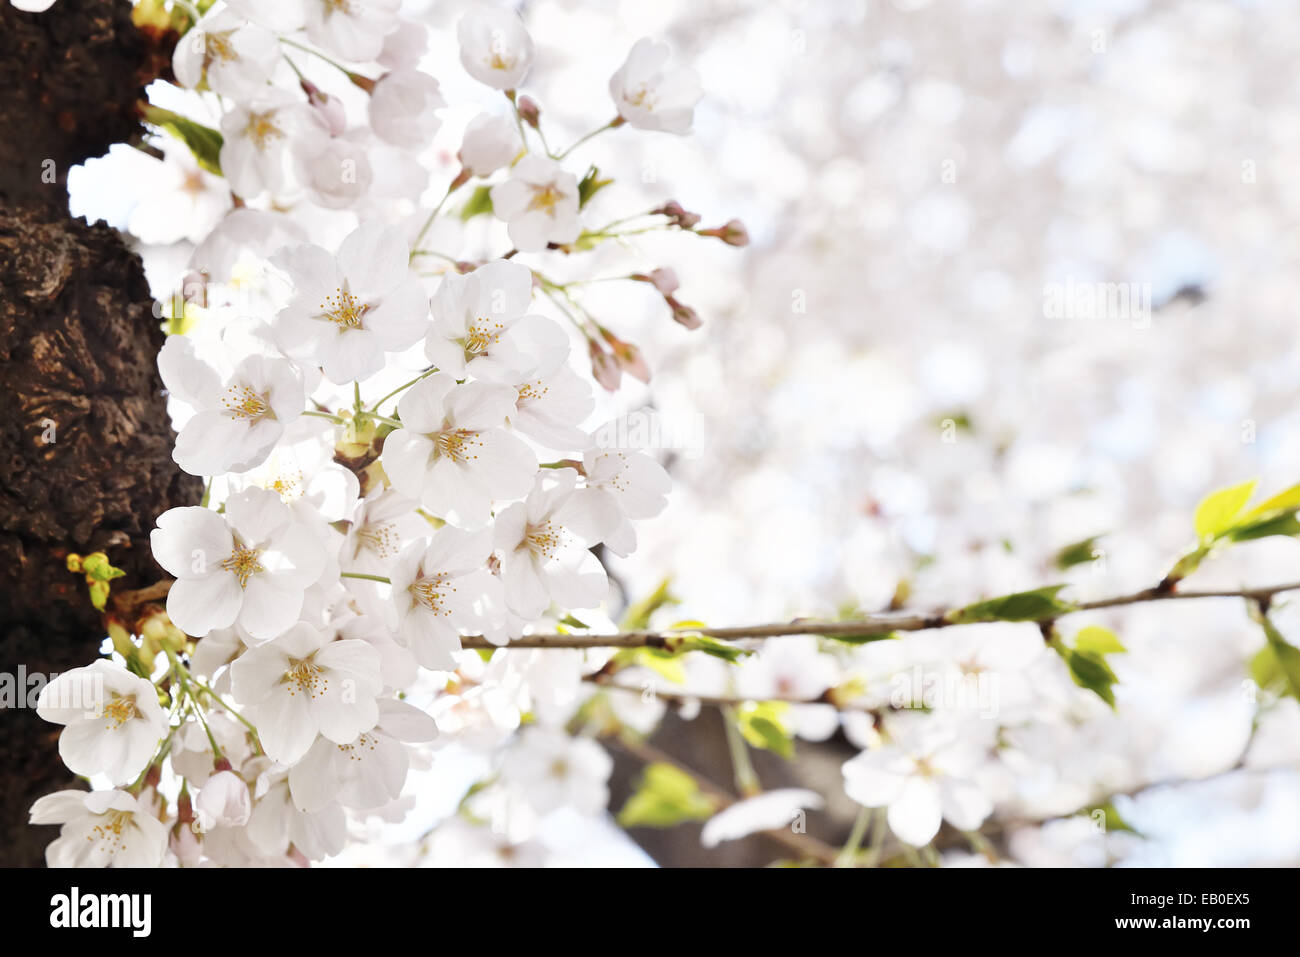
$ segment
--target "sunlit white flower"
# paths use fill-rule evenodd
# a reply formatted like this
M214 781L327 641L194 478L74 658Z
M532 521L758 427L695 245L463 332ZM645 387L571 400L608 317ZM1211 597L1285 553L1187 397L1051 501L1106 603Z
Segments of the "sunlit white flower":
M87 776L103 773L117 786L134 780L147 766L166 728L166 718L159 704L156 690L150 682L107 660L100 659L89 665L60 674L42 689L37 702L37 714L45 720L65 726L59 737L59 754L65 765L76 774Z
M562 168L558 162L543 156L530 154L519 161L512 169L510 179L493 187L490 194L495 215L508 223L508 232L511 240L520 251L537 251L545 248L548 243L566 244L577 239L582 229L579 213L578 183L576 177Z
M525 374L517 389L516 411L509 417L512 427L545 447L560 450L577 450L589 444L589 437L579 426L589 416L595 404L591 386L563 363L552 371L543 373L534 368Z
M611 95L621 117L637 128L683 134L689 132L695 106L703 94L698 74L689 67L667 68L671 53L667 45L643 37L634 45L625 62L611 78L609 86Z
M276 0L272 4L262 0L225 0L225 5L239 15L276 33L287 34L303 27L305 22L305 0Z
M220 707L209 710L204 723L192 718L173 732L167 758L175 771L189 782L191 788L203 786L214 773L216 760L209 736L210 731L224 757L233 767L238 767L252 755L252 747L245 728ZM214 638L212 634L197 644L200 649Z
M484 604L501 585L485 568L491 545L491 534L486 529L471 533L448 525L437 532L427 546L418 540L405 548L390 574L398 637L414 651L418 661L426 668L451 671L455 668L454 654L461 650L460 631L482 626L487 610Z
M485 177L511 162L518 154L522 147L516 125L509 117L502 115L480 114L467 125L459 154L462 165L475 176Z
M544 352L549 363L560 364L568 350L568 339L557 323L543 316L526 315L532 296L532 271L520 263L499 260L485 264L467 275L446 275L431 302L433 324L425 346L426 358L441 371L460 379L468 374L478 379L513 384L537 361L533 355Z
M609 803L607 783L614 764L609 754L592 739L570 736L562 730L533 725L523 729L517 739L505 752L501 769L502 780L525 796L529 804L542 814L563 806L572 807L583 814L597 814Z
M400 0L305 0L306 27L308 36L311 41L347 60L362 62L375 60L383 49L385 37L397 29L400 22L397 16Z
M327 208L338 209L352 207L364 197L372 185L374 176L369 156L364 145L351 137L344 135L332 137L315 156L304 159L301 167L304 184L315 202Z
M278 314L274 323L276 340L288 356L318 363L329 380L338 384L366 378L382 369L386 351L399 351L413 345L425 332L429 305L420 284L408 269L409 248L398 232L375 222L366 222L346 237L335 255L316 245L301 245L285 251L280 259L295 288L290 304Z
M944 818L959 830L975 830L992 811L992 802L971 779L981 755L972 743L944 729L921 726L911 729L896 742L861 753L843 765L846 794L865 807L887 807L887 823L898 839L915 846L923 846L933 838Z
M553 602L564 608L586 608L597 604L604 597L607 581L603 567L587 547L566 525L573 513L584 509L584 499L574 497L577 473L568 468L542 471L536 485L524 502L514 503L496 517L494 545L500 556L500 575L507 605L513 613L525 619L536 618Z
M504 428L505 420L514 408L515 392L511 387L472 381L458 385L452 375L440 372L422 380L405 392L397 407L404 428L388 434L380 460L394 487L434 514L468 526L481 525L489 518L492 500L520 498L531 489L537 465L533 451Z
M121 790L94 791L64 790L41 797L32 805L29 823L37 825L62 824L61 835L46 848L46 862L49 867L159 867L167 846L166 829L143 800Z
M346 816L341 806L333 804L314 812L301 812L293 803L288 780L289 769L262 757L250 762L257 772L254 794L254 805L245 829L249 840L263 854L269 857L282 856L292 847L310 860L319 860L341 852L347 840Z
M375 727L362 733L350 743L340 744L320 736L300 761L290 770L289 781L293 800L300 810L311 812L320 810L336 801L345 807L363 810L378 808L397 798L402 790L410 764L408 744L434 741L438 733L437 725L429 715L417 708L395 699L382 699L379 703L379 720Z
M250 100L265 89L280 56L279 45L274 35L231 11L223 10L205 16L185 33L177 43L173 57L173 70L180 85L192 89L197 88L205 79L210 90L240 102Z
M228 498L224 515L198 505L171 509L161 515L151 536L152 553L160 565L176 578L167 596L167 612L172 621L187 634L200 637L217 628L227 628L237 622L258 640L270 639L297 620L305 592L320 576L327 561L314 534L298 521L276 493L252 487Z
M470 75L481 82L500 90L513 90L518 88L526 76L533 60L534 50L532 40L516 13L488 4L471 6L458 23L458 36L461 62Z
M291 175L298 176L298 165L305 159L317 155L328 142L328 129L315 111L283 90L269 88L246 104L236 104L221 120L223 142L219 157L220 166L233 191L241 197L255 197L265 191L279 192L289 184Z
M246 824L251 813L252 804L249 785L233 771L225 770L212 775L203 785L194 802L194 809L198 825L207 832L217 827L241 827Z
M371 128L379 138L395 146L410 150L422 149L431 141L442 124L437 112L447 105L440 91L439 82L433 77L416 69L401 69L385 74L377 83L369 99L369 116Z
M382 689L379 655L369 644L358 640L333 640L309 623L298 623L277 638L250 649L232 664L232 694L249 709L246 715L256 724L266 755L287 766L301 760L319 733L337 744L347 744L375 726L378 716L376 698Z
M666 507L666 495L671 486L671 480L661 466L646 454L637 451L600 448L586 451L583 458L587 486L576 493L586 507L572 516L571 523L576 532L592 543L603 542L615 553L625 557L636 549L636 534L630 520L654 517Z
M159 354L159 371L169 392L196 407L197 413L181 428L172 457L185 471L195 475L214 475L229 471L241 473L262 463L281 437L287 424L301 415L305 401L303 380L296 367L287 360L249 354L223 383L211 366L196 357L192 341L182 336L170 336Z
M173 141L163 144L164 160L154 166L149 186L131 212L127 229L143 243L164 245L184 240L199 242L210 234L232 204L228 182L199 166L188 149L178 146ZM149 161L142 153L141 159Z
M43 12L51 8L57 0L10 0L12 6L20 11L38 13Z

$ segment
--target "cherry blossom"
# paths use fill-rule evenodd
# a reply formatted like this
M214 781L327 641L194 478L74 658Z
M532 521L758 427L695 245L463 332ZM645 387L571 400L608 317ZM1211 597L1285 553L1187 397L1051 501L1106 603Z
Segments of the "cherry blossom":
M60 674L42 689L37 705L37 714L45 720L64 725L59 737L59 754L65 765L77 775L105 774L114 785L130 783L146 768L167 726L154 686L149 682L102 658L89 665Z
M522 146L515 124L506 116L487 114L480 114L467 125L458 155L464 167L474 176L486 177L513 161L520 151Z
M689 67L666 68L671 54L667 45L643 38L634 45L626 61L610 79L609 90L621 117L636 128L682 134L690 131L695 106L703 94L698 74Z
M608 753L597 742L571 736L561 730L535 726L522 729L517 740L507 751L502 766L502 777L507 784L525 794L530 804L543 814L563 806L571 806L584 813L594 813L607 803L607 782L614 764Z
M395 146L410 150L417 150L426 146L433 138L442 123L436 112L447 105L440 91L438 81L428 74L412 69L400 69L384 75L376 84L369 101L369 115L371 127L379 138Z
M327 560L311 531L299 522L275 492L249 488L227 500L225 516L198 506L177 507L161 514L150 537L155 560L177 579L167 594L167 612L173 623L196 637L237 623L258 640L270 639L296 621L306 589L318 580Z
M356 61L376 60L383 48L385 38L397 29L400 22L397 16L400 0L303 0L308 37L315 43L347 60Z
M332 641L318 629L302 621L275 639L250 649L232 664L232 693L256 718L259 735L268 757L290 766L305 756L318 733L337 744L350 744L361 733L373 728L378 718L377 696L382 689L379 655L369 644L355 639Z
M381 460L394 488L418 502L434 514L470 527L481 525L489 519L492 500L520 498L530 490L537 465L533 452L503 426L515 405L516 392L510 387L472 381L458 385L452 375L441 372L421 380L404 394L397 407L403 427L387 436Z
M421 287L408 271L409 250L397 232L375 223L365 223L346 237L335 255L316 245L300 245L284 252L281 262L294 286L293 299L277 316L274 324L276 339L288 355L319 364L330 381L340 383L368 378L383 367L385 353L409 348L425 333L429 306Z
M461 62L468 73L481 82L500 90L515 90L521 85L531 66L534 54L533 42L519 18L512 12L488 4L474 5L462 17L457 28Z
M156 867L161 865L167 842L166 829L143 799L121 790L84 791L80 790L64 790L41 797L32 805L29 823L43 825L62 825L60 836L46 848L46 859L48 867Z
M548 243L571 243L577 239L582 229L579 213L578 183L576 177L562 168L557 161L531 154L519 161L512 169L510 179L491 188L494 214L507 222L511 240L520 251L535 251L545 248Z
M177 44L173 58L173 71L183 87L196 88L204 81L212 91L239 101L249 100L265 89L279 57L279 46L273 34L228 10L205 15Z
M552 602L567 608L584 608L598 604L608 584L602 566L565 524L575 512L583 508L583 500L574 497L578 473L566 468L539 475L534 489L523 502L511 505L498 515L495 524L495 546L501 555L501 579L507 605L513 613L525 619L537 618Z
M220 153L220 166L233 191L239 196L254 197L266 191L280 192L301 176L301 164L319 153L328 141L328 129L315 111L283 91L269 88L245 104L237 104L222 118L221 129L224 138Z

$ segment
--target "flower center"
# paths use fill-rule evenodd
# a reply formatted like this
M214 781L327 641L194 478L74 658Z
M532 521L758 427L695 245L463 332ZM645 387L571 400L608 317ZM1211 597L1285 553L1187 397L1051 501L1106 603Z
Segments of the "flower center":
M325 8L325 13L327 17L337 13L348 15L352 15L351 0L323 0L323 4Z
M336 295L328 297L320 306L323 317L335 323L342 329L356 329L362 327L362 319L370 307L345 289L338 289Z
M436 615L447 616L451 614L450 609L446 607L445 600L447 593L457 591L456 587L450 584L450 577L443 572L430 578L421 578L410 585L408 589L418 603Z
M339 750L347 755L348 759L352 761L363 761L362 751L374 751L377 746L377 737L368 733L362 733L354 742L343 745L338 745Z
M245 420L252 424L265 418L274 418L274 414L271 412L267 396L257 392L247 385L236 384L229 387L221 402L224 407L224 414L233 418Z
M478 433L470 430L462 429L457 429L437 433L434 439L438 454L459 463L479 458L473 450L481 446L481 442L478 438Z
M498 322L494 323L489 319L480 317L469 327L466 337L461 341L467 360L487 354L490 348L498 342L505 328L504 324Z
M303 474L299 469L292 472L278 472L274 480L266 486L268 490L276 492L286 504L293 502L300 496L303 482Z
M258 560L263 549L246 547L241 543L236 543L230 556L220 563L220 567L234 574L242 588L246 588L247 582L252 575L266 570Z
M548 520L544 524L528 526L520 548L527 548L533 555L549 560L555 557L563 543L563 528Z
M274 110L261 113L250 113L243 134L252 141L259 151L265 150L271 140L283 137L283 133L274 122Z
M114 692L112 701L104 707L102 715L112 722L106 725L106 729L118 729L127 721L141 716L135 704L135 696L122 697Z
M220 60L224 62L230 62L240 59L231 42L231 37L234 30L214 33L205 33L205 68L211 65L213 60Z
M525 383L518 388L518 396L517 405L521 406L527 403L541 400L549 391L549 386L543 386L541 380L531 383Z
M281 679L281 683L287 685L290 696L301 693L311 698L323 696L328 688L328 678L312 659L290 659L290 666Z
M549 183L544 185L531 185L533 195L527 207L528 211L541 210L552 216L555 216L555 207L563 195L553 185Z
M381 557L388 558L397 554L400 549L401 540L393 523L387 523L379 525L368 525L361 527L357 534L358 545L357 552L363 547L371 550Z
M486 62L491 69L505 71L513 68L517 58L503 53L495 48Z
M647 87L641 86L636 93L628 97L629 104L635 106L643 108L648 111L653 111L656 102L656 98L650 95L650 91Z
M102 845L101 849L111 855L116 853L123 845L123 832L126 826L130 823L133 812L120 810L114 810L99 817L100 823L95 825L92 830L92 834L87 836L88 841L97 841Z

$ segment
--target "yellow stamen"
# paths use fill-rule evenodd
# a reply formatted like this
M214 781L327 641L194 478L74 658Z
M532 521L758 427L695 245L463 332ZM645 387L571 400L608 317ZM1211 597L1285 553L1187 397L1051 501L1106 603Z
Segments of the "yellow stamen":
M320 306L323 317L335 323L342 329L352 329L361 328L363 318L370 307L359 300L346 289L338 289L337 295L328 297Z
M290 659L290 666L281 679L281 683L287 685L290 696L300 693L313 698L323 696L328 689L328 679L320 668L310 659Z
M274 418L267 396L257 392L247 385L231 385L221 402L224 407L224 414L233 418L247 420L250 425L264 418Z
M264 572L265 568L258 561L262 549L249 548L240 543L235 543L234 548L230 556L219 564L222 569L232 572L238 580L241 588L246 588L248 581L253 574Z

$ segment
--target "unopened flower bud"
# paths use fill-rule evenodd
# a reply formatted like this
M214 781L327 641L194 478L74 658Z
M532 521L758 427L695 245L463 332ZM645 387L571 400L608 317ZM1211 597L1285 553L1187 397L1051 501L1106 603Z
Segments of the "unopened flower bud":
M617 391L620 383L622 373L619 365L613 354L605 351L595 339L589 339L588 343L593 375L597 382L608 391L613 392Z
M665 299L672 311L672 319L688 329L698 329L702 324L702 320L694 309L682 303L671 295L665 295Z
M701 217L697 214L688 211L675 201L671 201L663 206L653 211L653 213L665 215L679 228L688 229L692 228L699 223Z
M699 231L699 235L717 237L729 245L740 247L748 246L749 241L748 234L743 224L738 220L732 219L723 226Z
M530 126L535 129L539 129L540 107L537 102L527 95L518 97L517 108L521 119Z

